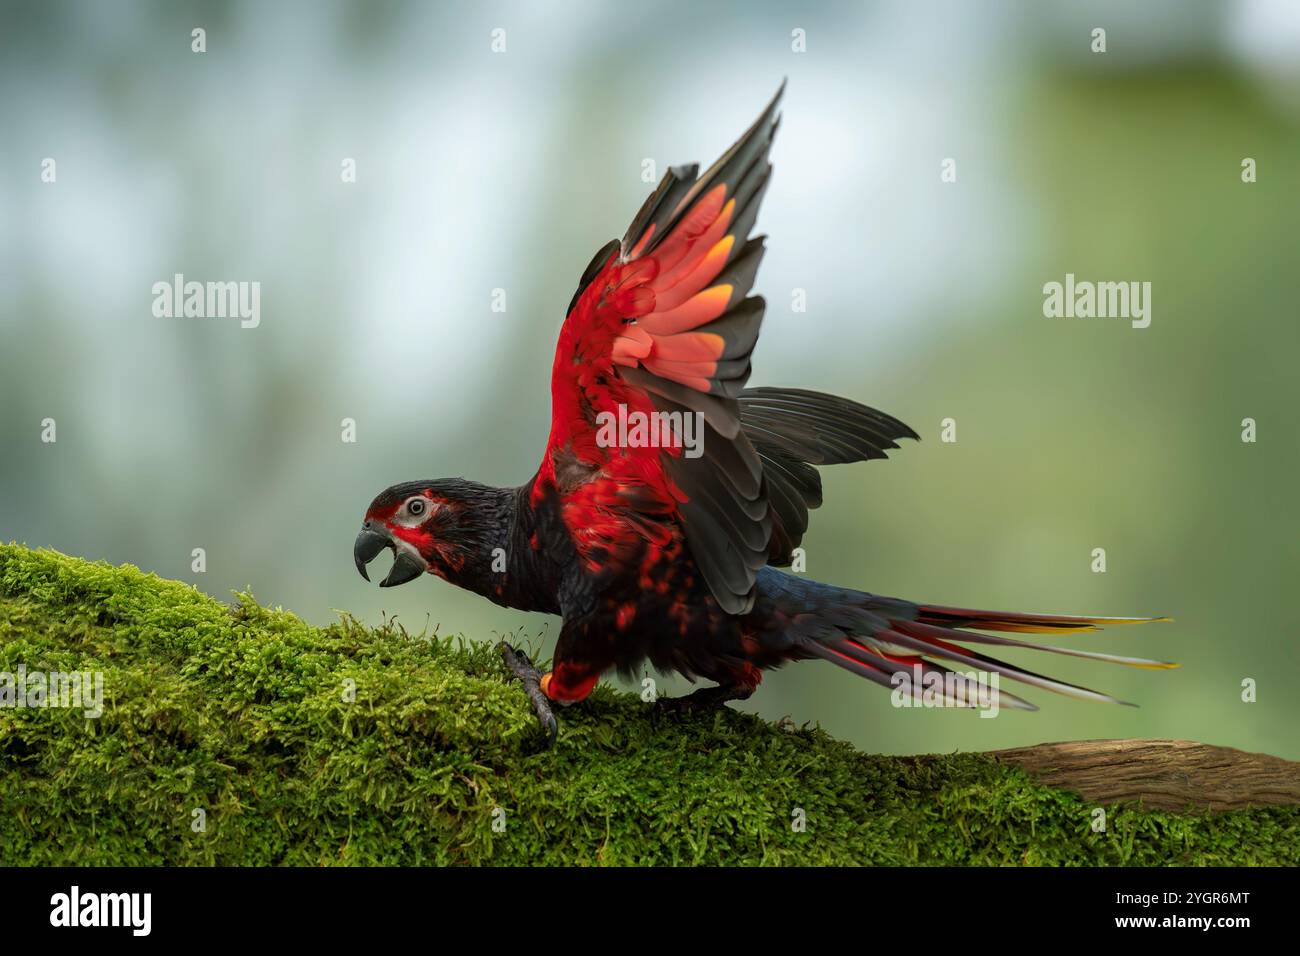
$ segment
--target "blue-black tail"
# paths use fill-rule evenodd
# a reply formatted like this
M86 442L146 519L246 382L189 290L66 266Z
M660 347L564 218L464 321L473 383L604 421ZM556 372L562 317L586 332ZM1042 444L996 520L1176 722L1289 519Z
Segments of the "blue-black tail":
M964 645L968 644L1024 648L1143 668L1168 669L1178 664L1036 643L1005 636L1010 633L1063 634L1094 631L1100 626L1164 621L1168 618L1126 618L1013 613L922 604L831 586L768 568L759 574L758 585L762 598L774 605L784 627L783 638L795 654L821 658L888 688L906 687L919 699L928 686L943 694L950 703L974 705L969 699L954 699L953 689L966 686L949 678L972 670L1002 677L1079 699L1126 704L1111 696L1035 673ZM1034 704L1000 691L1000 705L1036 711ZM954 672L947 664L961 666L962 672ZM921 683L912 679L916 674L926 678Z

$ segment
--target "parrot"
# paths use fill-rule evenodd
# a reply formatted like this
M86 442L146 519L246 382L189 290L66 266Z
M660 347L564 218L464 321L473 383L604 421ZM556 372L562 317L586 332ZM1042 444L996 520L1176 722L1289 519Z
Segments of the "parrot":
M893 416L845 398L801 388L747 386L766 303L751 293L767 237L750 235L771 177L770 148L779 125L784 82L756 121L705 173L694 163L668 168L623 235L600 248L582 275L560 328L550 376L550 433L536 474L518 487L496 487L457 477L395 483L371 500L354 543L354 566L368 582L367 565L386 549L394 559L381 587L399 586L429 573L507 608L558 615L562 620L549 671L541 671L524 652L504 641L498 646L508 672L523 685L549 747L559 734L554 708L584 700L608 670L630 678L648 662L659 672L712 683L682 697L658 698L656 709L688 714L751 697L766 671L793 661L820 659L884 687L923 693L914 676L956 697L951 664L1079 699L1125 704L1116 698L1034 672L992 656L989 648L1027 648L1144 668L1174 668L1171 663L1030 642L1009 635L1086 633L1101 626L1169 620L1003 612L921 603L818 582L789 569L822 495L819 467L881 459L918 434ZM1028 700L1000 691L1001 705L1036 711Z

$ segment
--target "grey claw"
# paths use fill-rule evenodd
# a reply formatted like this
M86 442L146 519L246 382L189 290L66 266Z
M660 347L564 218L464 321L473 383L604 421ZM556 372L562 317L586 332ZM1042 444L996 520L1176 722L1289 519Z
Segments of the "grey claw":
M556 742L558 735L558 723L552 711L549 700L540 688L540 679L543 675L533 664L527 654L514 648L503 640L499 646L506 667L518 679L522 682L539 721L541 728L547 735L546 749L550 749Z

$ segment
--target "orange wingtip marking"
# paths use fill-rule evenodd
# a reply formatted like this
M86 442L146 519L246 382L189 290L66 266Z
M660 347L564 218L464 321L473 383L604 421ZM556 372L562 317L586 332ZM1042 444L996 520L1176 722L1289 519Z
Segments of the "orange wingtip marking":
M735 235L726 235L710 247L704 261L705 265L711 264L720 269L729 255L736 239Z
M720 273L729 258L735 239L734 235L728 235L712 245L699 257L692 256L689 271L685 271L675 278L671 275L661 277L652 284L657 296L655 311L666 312L686 301L702 289Z
M721 200L725 186L720 185L701 201L666 238L653 257L660 261L661 274L674 273L685 264L689 272L689 261L694 258L696 253L705 251L722 236L734 206L734 200L727 208L722 206ZM726 208L725 221L719 211Z
M679 224L667 238L664 243L690 242L704 233L715 220L723 207L726 190L725 184L719 184L697 199L694 205L685 215Z
M638 324L653 336L668 336L694 329L719 317L726 310L731 298L733 286L724 283L698 293L676 308L663 312L653 312L641 318Z
M735 202L734 198L727 201L705 232L699 237L698 248L702 250L708 250L722 238L730 223L735 210Z
M657 358L652 360L655 368L661 371L672 371L680 375L709 379L717 373L717 363L713 361L679 361Z
M699 332L689 332L684 334L656 337L652 357L659 359L676 362L707 362L719 360L725 349L725 341L722 336L713 333Z
M689 234L697 235L718 213L722 206L726 191L726 183L720 183L695 200L694 207L682 221L680 228L685 230ZM675 212L681 210L683 206L690 198L689 193L679 204ZM691 225L693 229L686 228Z
M696 375L687 374L669 366L662 366L653 360L648 360L643 363L646 369L664 379L679 383L700 392L709 392L711 385L710 380Z
M735 198L728 201L708 227L699 236L683 236L680 249L675 243L671 243L672 262L666 255L655 288L662 289L669 288L685 276L693 273L700 261L725 234L730 224L735 211Z

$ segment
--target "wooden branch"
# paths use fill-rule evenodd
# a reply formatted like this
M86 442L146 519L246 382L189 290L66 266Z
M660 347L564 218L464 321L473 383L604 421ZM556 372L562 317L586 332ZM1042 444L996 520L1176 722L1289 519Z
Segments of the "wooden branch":
M1262 754L1182 740L1120 739L1051 743L992 752L988 755L999 761L1023 768L1040 783L1076 792L1088 800L1103 803L1139 801L1148 808L1174 811L1193 809L1230 810L1256 806L1300 805L1300 763Z

